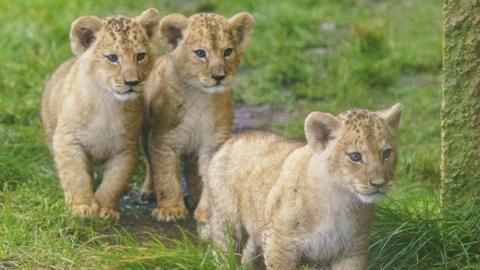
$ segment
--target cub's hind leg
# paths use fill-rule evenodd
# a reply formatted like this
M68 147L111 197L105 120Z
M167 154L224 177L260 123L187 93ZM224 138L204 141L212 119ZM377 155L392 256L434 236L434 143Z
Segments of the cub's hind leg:
M201 236L206 239L210 239L214 241L222 250L226 251L227 249L227 244L226 237L227 233L226 228L226 223L224 219L213 214L210 217L205 224L201 230L200 233Z
M212 208L212 214L209 218L205 224L205 226L201 229L200 234L203 238L212 239L222 250L226 251L229 247L229 240L233 241L233 247L236 253L242 249L242 229L239 221L229 218L225 215L221 214L216 210Z
M205 222L208 218L210 214L210 210L209 206L210 196L207 180L208 176L208 172L211 160L214 154L217 150L227 139L229 135L230 124L224 126L223 131L219 128L216 133L212 133L207 136L202 144L199 148L198 155L199 156L198 163L198 170L201 177L201 193L199 202L194 213L194 217L197 222Z
M142 184L141 191L141 199L144 200L155 200L155 192L153 183L151 175L151 171L150 166L148 161L147 159L145 170L145 178Z
M201 192L199 201L194 213L194 219L198 222L206 222L206 221L210 215L209 200L209 190L207 187L208 183L207 182L207 172L208 166L210 159L210 155L205 155L205 154L199 157L199 172L201 177L199 177L201 182Z
M237 194L232 190L228 188L226 182L230 180L225 174L227 170L223 165L229 165L224 163L223 159L226 155L216 155L217 159L213 160L207 175L203 179L206 183L204 190L209 191L209 196L204 199L208 199L209 215L201 232L202 237L211 239L224 250L227 250L229 241L228 237L231 237L236 252L242 251L243 245L243 237L244 233L239 212L237 208L238 202Z
M198 162L198 157L197 152L193 154L185 155L182 160L183 166L183 176L185 180L186 187L188 194L186 200L187 208L192 210L196 208L200 200L202 189L202 184L201 177L199 173Z
M144 127L143 133L141 134L140 139L140 143L141 147L144 151L146 159L145 166L145 177L140 191L142 200L149 200L154 201L155 199L155 192L151 175L151 171L149 162L148 145L149 139L148 139L150 132Z
M198 169L200 176L201 186L201 192L199 201L194 213L194 219L198 222L206 222L210 214L210 211L208 203L209 197L209 190L207 187L208 183L206 181L208 168L211 157L211 153L214 150L206 149L200 149L199 154L198 165L199 169Z

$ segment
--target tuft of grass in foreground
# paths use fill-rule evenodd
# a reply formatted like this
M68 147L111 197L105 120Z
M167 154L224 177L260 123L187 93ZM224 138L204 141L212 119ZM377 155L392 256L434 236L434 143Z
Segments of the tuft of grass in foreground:
M113 244L106 245L102 245L98 248L87 251L88 256L91 260L90 264L100 269L152 269L157 267L159 269L241 269L237 261L238 255L231 250L227 254L211 243L199 240L194 236L184 231L182 239L178 240L174 239L170 239L157 235L150 235L151 239L147 242L140 244L133 238L128 236L128 232L118 232L113 238Z
M370 241L370 264L376 265L375 269L479 269L480 265L480 209L476 205L466 202L464 208L447 215L442 213L438 204L435 200L427 199L419 200L413 196L399 201L387 200L381 207L377 207L377 215Z

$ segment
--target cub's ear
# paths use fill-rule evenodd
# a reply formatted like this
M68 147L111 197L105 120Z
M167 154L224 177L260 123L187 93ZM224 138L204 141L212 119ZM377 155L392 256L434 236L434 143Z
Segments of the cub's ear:
M402 105L399 103L397 103L391 107L377 112L378 115L385 120L392 129L397 129L399 124L400 119L402 110Z
M145 29L146 33L150 40L155 46L159 45L160 39L159 24L160 20L160 16L158 10L154 8L150 8L142 12L142 14L136 17L136 21L142 25Z
M166 45L168 52L176 48L183 37L184 31L188 25L188 18L181 14L174 13L166 16L160 22L161 42Z
M247 45L250 39L250 35L252 34L253 30L253 17L250 13L244 12L242 12L235 15L231 18L229 20L232 25L234 29L235 38L239 44L243 47Z
M328 113L316 112L311 112L307 117L305 121L305 133L308 144L313 151L317 153L325 149L329 142L338 135L341 126L341 122L332 115Z
M81 54L89 48L93 44L96 39L96 36L102 27L103 25L102 21L98 17L92 16L82 16L73 22L71 26L70 35L71 48L73 53L77 56Z

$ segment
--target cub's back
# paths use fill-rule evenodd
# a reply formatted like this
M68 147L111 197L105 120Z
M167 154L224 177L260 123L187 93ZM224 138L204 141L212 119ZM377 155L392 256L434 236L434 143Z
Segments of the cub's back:
M284 161L291 152L304 144L293 141L272 133L255 131L243 133L235 136L225 143L214 156L210 164L208 174L208 183L212 192L212 198L216 208L219 204L226 211L236 211L235 218L242 218L252 215L262 216L265 203L268 194L271 188L278 178Z
M277 178L279 170L283 162L290 152L302 145L301 143L290 140L273 133L258 131L251 131L239 134L233 137L224 143L212 160L210 168L214 171L223 171L222 176L228 177L227 181L235 181L232 179L238 179L245 183L248 179L260 177L262 178Z
M66 87L62 87L64 83L68 82L70 72L72 68L76 61L76 58L71 58L60 65L52 74L48 80L42 98L41 114L42 122L44 126L46 138L47 142L50 147L54 130L56 125L57 119L58 110L62 103L63 99L67 93L61 93L60 91L64 92L70 89Z

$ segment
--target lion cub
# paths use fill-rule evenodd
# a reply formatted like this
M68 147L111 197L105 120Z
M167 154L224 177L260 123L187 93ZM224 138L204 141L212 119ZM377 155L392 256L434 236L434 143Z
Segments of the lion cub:
M111 219L118 219L117 204L120 197L127 187L128 181L132 175L137 160L139 135L143 116L143 101L138 97L153 66L156 55L155 45L160 41L158 33L159 15L157 9L148 9L136 18L119 16L100 18L89 16L81 17L72 23L70 33L71 47L75 57L63 63L53 74L47 84L43 95L41 115L47 143L53 155L60 182L64 190L66 204L70 207L73 214L81 216L98 216ZM96 163L104 164L103 180L94 195L92 184L92 169Z
M335 117L328 113L314 112L305 119L305 132L308 144L297 143L271 133L253 132L236 136L227 141L213 157L209 166L207 181L211 211L211 215L202 232L203 236L211 237L221 246L226 247L226 228L230 227L237 249L243 248L242 262L246 263L262 253L267 269L295 269L303 261L319 263L337 269L365 269L367 260L369 226L373 217L374 203L386 194L391 184L396 164L396 135L401 112L401 105L397 104L390 108L376 112L358 109L349 110Z
M229 136L234 110L230 84L241 59L244 48L247 44L253 28L253 17L247 13L240 13L228 19L216 14L202 13L188 18L179 14L171 14L162 19L160 26L163 41L169 46L170 52L157 60L155 68L145 86L146 126L144 142L149 164L145 181L142 188L143 195L154 193L157 200L157 206L152 212L152 216L159 221L167 221L185 218L188 214L180 187L181 156L188 154L198 154L199 174L203 177L211 157L216 150ZM195 217L200 220L204 220L206 216L206 194L202 191L202 198L197 208Z

